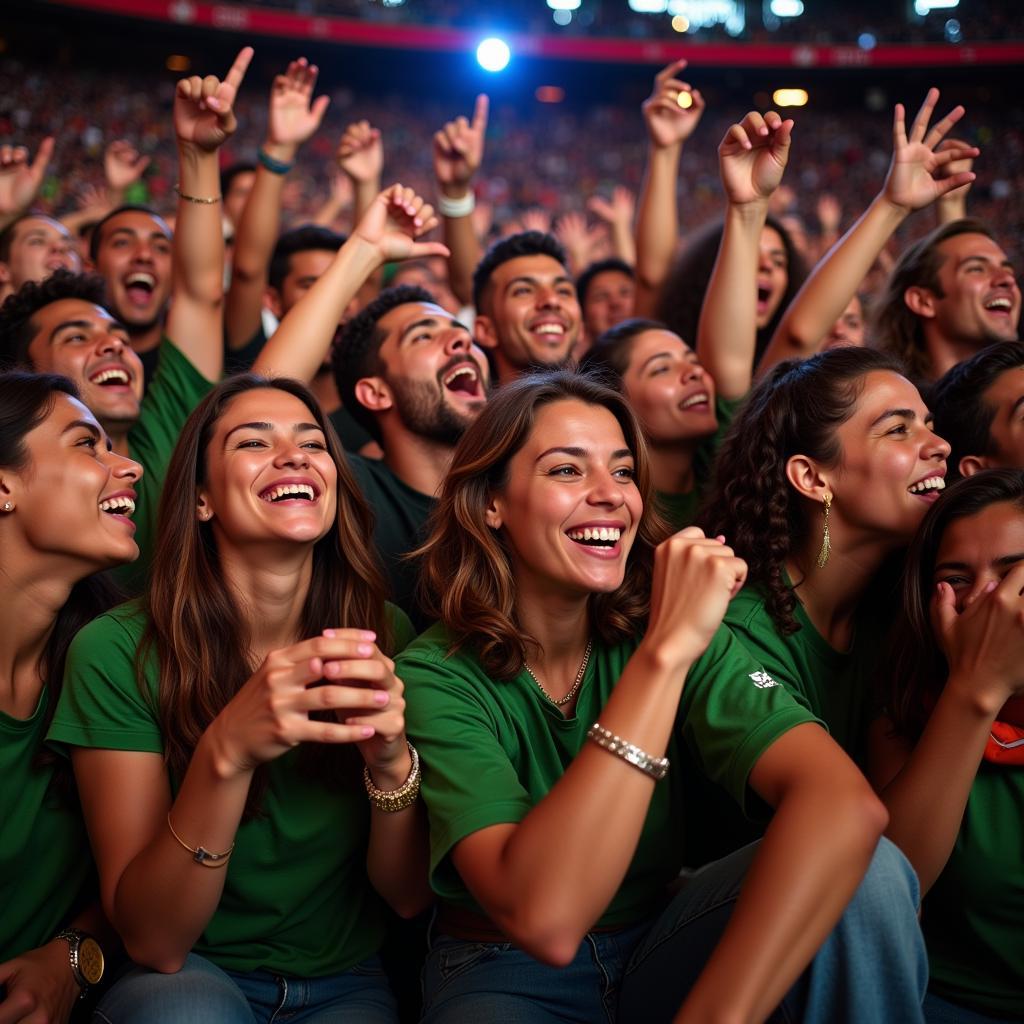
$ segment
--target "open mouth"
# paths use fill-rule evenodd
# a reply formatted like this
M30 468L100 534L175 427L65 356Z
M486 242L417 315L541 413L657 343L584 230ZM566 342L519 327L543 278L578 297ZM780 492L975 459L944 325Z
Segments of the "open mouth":
M259 496L261 500L274 504L293 501L315 503L319 496L318 491L312 485L304 483L286 484L273 486L261 492Z
M90 383L105 387L125 387L131 384L131 374L123 367L106 367L93 374L89 379Z
M116 516L124 516L129 517L134 514L136 507L135 501L131 498L127 496L116 496L104 500L99 503L100 510L105 513Z
M1012 301L1009 297L1001 296L996 298L991 299L985 303L984 308L989 312L993 312L999 314L1011 314L1013 307Z
M475 365L464 363L459 365L444 376L443 381L444 387L451 392L469 397L482 397L482 391L479 371Z
M927 500L936 500L939 494L945 487L945 479L941 476L931 476L912 485L907 489L910 493Z
M613 549L618 543L621 537L622 529L615 527L599 527L591 528L576 529L567 531L569 539L584 546L609 550Z
M554 346L560 344L564 341L566 334L566 328L564 324L553 322L544 322L531 326L530 330L534 335L539 337L544 343Z
M141 272L130 274L124 281L125 290L129 300L134 306L143 307L149 304L156 286L156 279L152 274Z
M702 412L707 411L710 407L710 397L707 392L699 392L687 398L678 405L680 409L686 411L697 411Z
M759 285L757 289L757 308L758 312L764 312L767 308L772 292L771 287L766 285Z

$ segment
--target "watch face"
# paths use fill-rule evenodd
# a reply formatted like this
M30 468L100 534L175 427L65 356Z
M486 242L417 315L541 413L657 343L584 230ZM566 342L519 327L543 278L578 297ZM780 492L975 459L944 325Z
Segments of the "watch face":
M102 979L104 968L104 959L102 951L98 943L90 937L86 937L81 942L78 953L79 963L79 969L86 980L91 986L96 984Z

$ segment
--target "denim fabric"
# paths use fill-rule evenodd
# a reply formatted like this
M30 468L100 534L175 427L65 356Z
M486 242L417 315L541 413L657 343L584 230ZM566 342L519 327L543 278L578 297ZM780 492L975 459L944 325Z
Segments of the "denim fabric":
M542 963L508 943L501 944L466 941L440 936L432 942L424 970L424 1024L527 1024L610 1024L614 1021L619 981L632 952L649 927L648 923L614 932L588 934L571 964L557 969Z
M395 1001L376 956L340 975L314 979L281 978L263 970L245 974L225 971L198 955L190 954L180 972L164 974L136 967L118 981L98 1005L92 1020L106 1024L301 1024L397 1024Z

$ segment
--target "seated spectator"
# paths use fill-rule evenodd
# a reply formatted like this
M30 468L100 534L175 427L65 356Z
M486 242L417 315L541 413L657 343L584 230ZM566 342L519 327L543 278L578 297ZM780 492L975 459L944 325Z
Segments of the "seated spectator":
M889 811L888 835L905 852L919 877L924 897L922 923L928 949L930 982L924 1010L929 1021L1010 1021L1018 1018L1024 982L1024 948L1020 941L1020 915L1024 905L1024 822L1019 811L1024 802L1024 685L1020 667L1024 658L1024 566L1024 474L1019 470L983 471L954 485L927 514L907 556L901 609L885 671L886 715L873 726L870 775Z
M442 901L425 973L425 1022L514 1019L594 1022L617 1017L647 1021L687 1020L764 1019L785 999L786 1012L811 1020L920 1020L924 956L915 915L913 873L890 843L874 853L885 819L865 780L808 710L798 706L720 624L730 598L745 580L746 567L727 545L692 528L672 536L650 507L650 477L640 428L622 397L584 376L561 372L528 375L499 389L457 447L424 550L423 592L441 620L401 653L397 669L410 688L409 728L424 757L424 795L430 817L432 883ZM777 809L764 842L703 874L679 879L685 808L678 756L689 746L704 772L744 806L751 790ZM667 893L673 880L682 884L674 902ZM811 963L824 941L820 971Z
M419 772L416 754L405 740L402 687L389 659L412 635L407 618L384 601L384 584L371 548L369 511L359 496L335 436L308 390L295 382L238 375L219 385L190 416L172 459L160 511L161 545L148 597L101 616L79 633L68 654L65 687L48 736L70 752L99 873L104 909L137 966L107 993L96 1012L119 1023L187 1019L211 1024L252 1019L254 1009L281 1005L298 988L304 1009L395 1024L394 1000L376 955L384 935L383 899L409 917L428 905L425 824L417 800Z
M0 572L5 580L4 621L0 650L0 870L0 1019L67 1021L80 995L103 978L103 952L112 955L114 939L99 907L87 837L70 770L43 742L61 692L65 658L76 631L114 603L116 593L101 571L138 557L131 517L141 466L111 450L98 420L80 400L73 384L65 377L12 372L0 375Z
M1021 418L1024 401L1024 343L1009 342L991 345L953 367L930 389L929 398L935 418L934 427L950 444L949 468L951 477L970 476L989 468L1024 468L1024 441Z

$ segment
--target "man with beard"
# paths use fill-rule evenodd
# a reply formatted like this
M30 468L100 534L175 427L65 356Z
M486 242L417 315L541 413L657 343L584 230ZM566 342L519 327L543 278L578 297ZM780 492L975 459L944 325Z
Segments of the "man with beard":
M375 542L384 561L396 603L421 627L426 625L415 598L415 568L403 557L420 544L424 527L449 466L456 443L487 401L487 361L466 327L438 305L428 290L407 284L386 290L344 326L333 350L332 362L341 402L377 440L385 455L381 461L352 456L349 463L375 515Z

